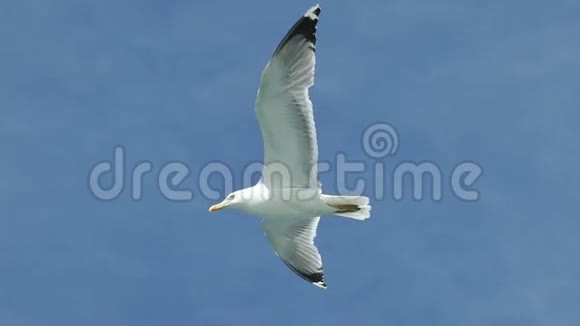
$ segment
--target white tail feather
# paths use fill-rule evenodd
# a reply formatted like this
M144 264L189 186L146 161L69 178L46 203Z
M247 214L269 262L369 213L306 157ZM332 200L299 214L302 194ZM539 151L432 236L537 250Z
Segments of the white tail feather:
M332 207L337 208L337 212L333 214L340 216L354 219L359 220L364 220L370 217L371 206L369 204L369 198L362 196L343 196L325 195L320 196L324 202L328 205ZM357 209L353 211L341 211L341 208L346 206L356 206Z
M335 213L335 215L354 219L359 220L364 220L369 218L370 216L370 212L372 207L370 205L366 205L361 207L359 211L347 213Z

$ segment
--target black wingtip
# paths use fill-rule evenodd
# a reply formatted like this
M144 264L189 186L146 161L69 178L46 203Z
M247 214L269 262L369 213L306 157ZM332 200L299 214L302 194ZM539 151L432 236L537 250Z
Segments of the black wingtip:
M327 289L327 284L324 282L314 282L316 283L311 283L318 287L322 288L323 289Z
M322 272L307 274L299 272L304 278L312 283L321 284L325 284L324 280L324 276Z
M314 285L321 288L325 289L327 288L327 284L325 282L323 273L322 271L318 273L306 274L298 272L296 272L306 280L310 282Z
M306 273L301 271L296 268L291 264L283 259L281 259L286 266L295 273L303 279L319 287L326 289L327 287L326 282L325 284L323 269L321 268L318 269L318 272L314 273Z
M321 11L321 7L317 4L309 9L292 27L285 36L279 44L274 53L275 56L286 44L293 37L297 35L301 35L314 45L316 44L316 28L319 18ZM312 50L315 50L313 45Z
M310 17L311 15L312 14L316 17L314 18L311 17L311 19L318 19L318 17L321 11L321 8L319 4L316 4L307 11L305 15L306 17Z

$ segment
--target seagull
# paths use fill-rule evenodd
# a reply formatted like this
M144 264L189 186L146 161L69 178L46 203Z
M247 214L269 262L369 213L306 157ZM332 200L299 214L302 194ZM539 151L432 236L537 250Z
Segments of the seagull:
M321 215L336 215L357 220L366 220L370 215L369 198L362 196L340 196L323 194L318 179L318 148L312 103L309 97L309 88L314 84L316 28L321 10L320 5L314 5L293 26L279 44L263 72L257 95L255 108L262 135L264 148L264 163L261 179L253 186L230 193L222 202L210 207L208 211L213 212L226 208L234 208L248 214L262 218L262 227L269 242L277 255L289 269L305 280L321 288L326 288L321 256L314 242Z

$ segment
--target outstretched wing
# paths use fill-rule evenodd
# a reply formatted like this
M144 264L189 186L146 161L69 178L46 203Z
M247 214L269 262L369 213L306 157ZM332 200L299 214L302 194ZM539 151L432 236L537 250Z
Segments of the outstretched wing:
M304 16L297 21L278 46L263 72L256 102L256 113L261 128L264 145L264 162L265 166L262 177L262 182L267 186L272 187L271 176L278 172L287 180L282 180L284 187L308 187L315 188L319 187L317 176L318 151L312 105L309 96L308 90L314 83L316 28L321 8L318 4L307 11ZM284 169L282 174L279 169Z
M283 220L267 219L262 222L262 226L269 241L276 253L285 264L295 273L305 280L319 287L323 288L327 287L324 278L322 263L320 254L314 243L317 228L320 217L306 218L291 221Z

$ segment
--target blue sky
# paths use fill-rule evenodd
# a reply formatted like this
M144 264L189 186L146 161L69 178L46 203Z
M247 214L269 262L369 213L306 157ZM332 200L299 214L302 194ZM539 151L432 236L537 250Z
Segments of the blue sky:
M322 219L317 240L324 259L328 290L322 291L297 278L276 258L264 238L258 220L230 211L210 215L206 208L214 202L200 196L195 174L209 161L223 161L239 174L248 162L262 159L262 148L253 106L260 73L274 48L295 20L314 3L302 1L203 2L150 0L138 1L24 1L0 2L0 178L0 325L231 325L235 324L328 325L360 323L368 325L579 325L580 277L579 155L580 7L577 1L342 1L324 3L318 33L317 85L312 90L322 160L332 160L337 151L372 164L359 142L366 125L385 120L399 130L400 150L385 162L389 167L403 161L434 161L446 172L465 159L479 163L485 172L476 185L482 196L478 202L461 202L444 189L442 201L404 199L373 202L373 217L364 223L336 218ZM128 168L148 159L156 172L167 161L187 162L193 172L184 185L195 192L192 202L168 202L156 189L154 177L145 180L143 200L133 201L127 188L116 201L102 202L91 195L86 179L93 164L111 158L114 145L125 146ZM335 185L331 173L320 176L327 192L333 192Z

